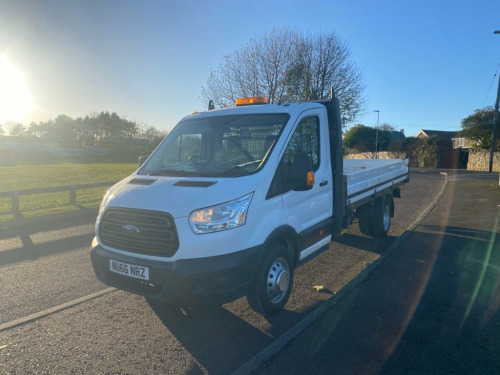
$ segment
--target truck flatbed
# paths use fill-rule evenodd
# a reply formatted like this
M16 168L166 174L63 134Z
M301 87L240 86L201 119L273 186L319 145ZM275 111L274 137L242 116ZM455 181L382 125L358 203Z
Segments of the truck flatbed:
M367 198L375 196L378 192L406 182L408 178L408 160L394 159L344 159L343 172L347 180L347 205L355 205Z

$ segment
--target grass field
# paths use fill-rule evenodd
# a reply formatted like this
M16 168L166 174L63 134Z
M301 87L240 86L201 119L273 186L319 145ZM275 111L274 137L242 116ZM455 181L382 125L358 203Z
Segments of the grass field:
M122 179L134 171L137 167L137 163L54 163L39 165L18 165L10 167L0 167L0 192L14 191L73 185L80 185L105 182L115 182ZM69 206L69 192L62 192L27 195L20 195L19 207L23 218L27 218L44 215L72 211L84 208L97 208L105 192L109 187L78 189L76 197L76 205ZM14 216L10 213L11 209L11 198L0 198L0 222L13 220Z

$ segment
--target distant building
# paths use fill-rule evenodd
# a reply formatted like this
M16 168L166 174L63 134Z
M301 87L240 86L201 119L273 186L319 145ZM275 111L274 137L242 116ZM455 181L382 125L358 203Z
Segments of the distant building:
M473 142L472 140L465 138L461 135L461 131L451 131L429 130L420 130L415 137L416 138L424 139L432 136L436 136L440 138L450 140L453 144L452 148L470 148Z

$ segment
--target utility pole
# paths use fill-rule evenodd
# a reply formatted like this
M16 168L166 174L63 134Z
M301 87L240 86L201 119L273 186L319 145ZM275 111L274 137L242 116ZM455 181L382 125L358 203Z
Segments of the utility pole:
M499 117L498 113L499 111L500 89L500 76L498 86L497 93L494 110L493 127L492 132L490 149L489 168L489 172L492 172L495 147L496 137L496 130L499 126Z
M379 121L379 110L374 110L374 112L377 112L377 124L376 131L375 148L375 159L378 159L378 139Z
M493 126L491 140L490 149L489 168L489 172L492 172L495 147L496 135L496 130L499 125L498 123L499 121L499 117L498 113L499 111L500 89L500 75L499 78L497 93L494 110ZM493 34L500 34L500 30L496 30Z

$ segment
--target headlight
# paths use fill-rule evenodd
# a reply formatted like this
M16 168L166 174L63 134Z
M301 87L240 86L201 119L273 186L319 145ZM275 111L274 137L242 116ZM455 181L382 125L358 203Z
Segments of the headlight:
M248 209L253 193L250 194L232 201L224 203L218 205L197 210L191 213L189 220L192 230L197 234L203 234L235 228L244 225L246 221L246 217Z

